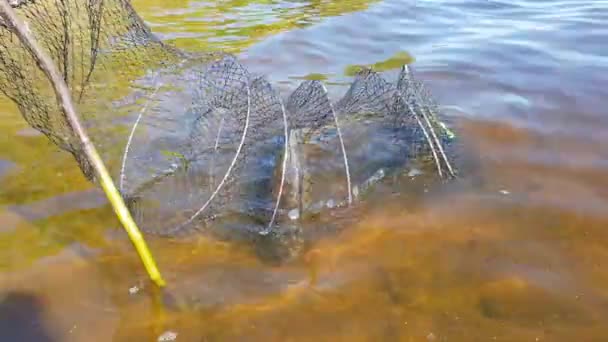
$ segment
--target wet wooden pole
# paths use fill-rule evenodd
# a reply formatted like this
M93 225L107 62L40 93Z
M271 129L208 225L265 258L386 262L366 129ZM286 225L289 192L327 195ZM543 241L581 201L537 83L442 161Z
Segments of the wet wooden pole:
M159 287L164 287L166 284L160 273L143 237L112 180L102 160L79 120L75 110L69 89L54 63L38 44L27 26L19 18L7 0L0 0L0 16L28 50L41 70L45 73L53 88L58 102L67 119L83 146L86 157L93 168L102 187L115 212L135 247L151 280Z

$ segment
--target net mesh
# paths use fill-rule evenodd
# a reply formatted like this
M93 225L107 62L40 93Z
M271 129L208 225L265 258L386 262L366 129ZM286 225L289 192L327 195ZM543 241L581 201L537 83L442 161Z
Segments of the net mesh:
M214 53L192 54L174 48L157 39L126 0L11 0L11 4L58 67L70 89L82 122L113 175L139 226L147 232L171 236L207 229L210 221L227 218L226 222L249 221L248 227L263 235L274 231L285 221L291 221L320 206L333 207L352 204L366 187L383 175L391 165L401 167L410 160L428 160L438 178L450 178L456 174L448 147L453 137L439 120L439 110L431 95L407 65L393 79L369 69L361 69L348 90L338 101L333 101L323 81L305 81L284 99L264 77L252 74L232 55ZM95 174L85 158L81 145L57 103L48 80L4 20L0 16L0 90L15 102L27 122L61 148L73 154L85 176L95 183Z

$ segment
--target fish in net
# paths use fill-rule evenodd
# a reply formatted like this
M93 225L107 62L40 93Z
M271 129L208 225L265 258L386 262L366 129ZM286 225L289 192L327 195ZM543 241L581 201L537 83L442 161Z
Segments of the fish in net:
M212 230L227 235L292 238L298 226L295 222L326 209L350 206L378 181L416 161L430 166L439 179L455 178L457 171L452 160L454 136L439 119L439 108L426 88L415 76L410 66L404 65L396 75L385 75L364 67L356 76L346 93L335 102L322 81L305 81L285 98L262 76L253 74L232 55L220 53L189 53L165 44L152 33L127 0L13 0L11 4L59 68L70 89L85 128L118 184L120 190L141 229L152 234L174 237ZM11 27L0 16L0 90L15 102L26 121L60 148L71 153L88 180L97 182L81 145L57 103L48 80L16 37Z

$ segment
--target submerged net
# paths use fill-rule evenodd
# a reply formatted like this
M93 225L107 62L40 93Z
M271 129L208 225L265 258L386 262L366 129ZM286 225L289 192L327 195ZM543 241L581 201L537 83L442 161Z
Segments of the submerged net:
M147 232L170 236L207 229L210 221L224 219L227 229L235 222L248 222L244 226L263 235L279 230L282 222L294 220L322 207L348 206L358 199L365 189L384 176L389 169L398 169L413 161L428 161L439 178L450 178L456 175L447 146L453 137L439 120L438 107L421 82L416 79L410 67L404 65L393 80L370 69L361 69L348 90L338 101L334 101L321 81L305 81L287 97L281 96L264 77L252 74L231 54L190 54L167 45L155 37L126 0L12 0L11 4L59 68L70 89L83 123L112 173L139 226ZM95 176L85 157L81 145L57 103L48 80L0 16L0 90L16 103L26 121L62 149L73 154L85 176L95 183Z

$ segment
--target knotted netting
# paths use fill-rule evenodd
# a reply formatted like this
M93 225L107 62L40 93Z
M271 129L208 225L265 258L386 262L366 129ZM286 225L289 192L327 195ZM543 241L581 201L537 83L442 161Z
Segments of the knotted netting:
M427 162L438 178L450 178L456 175L449 148L453 135L439 119L439 107L408 65L403 66L396 75L386 75L364 68L356 76L344 95L335 101L322 81L304 81L289 96L283 96L262 76L250 73L235 56L224 54L190 54L167 45L155 37L127 0L13 0L11 4L59 68L70 89L83 123L112 173L139 226L147 232L170 236L205 230L213 221L246 222L247 228L263 235L279 230L282 223L296 220L322 209L352 205L372 185L387 174L415 161ZM95 183L95 176L85 157L81 145L57 103L48 80L16 37L11 27L0 16L0 89L16 103L26 121L62 149L73 154L85 176Z

